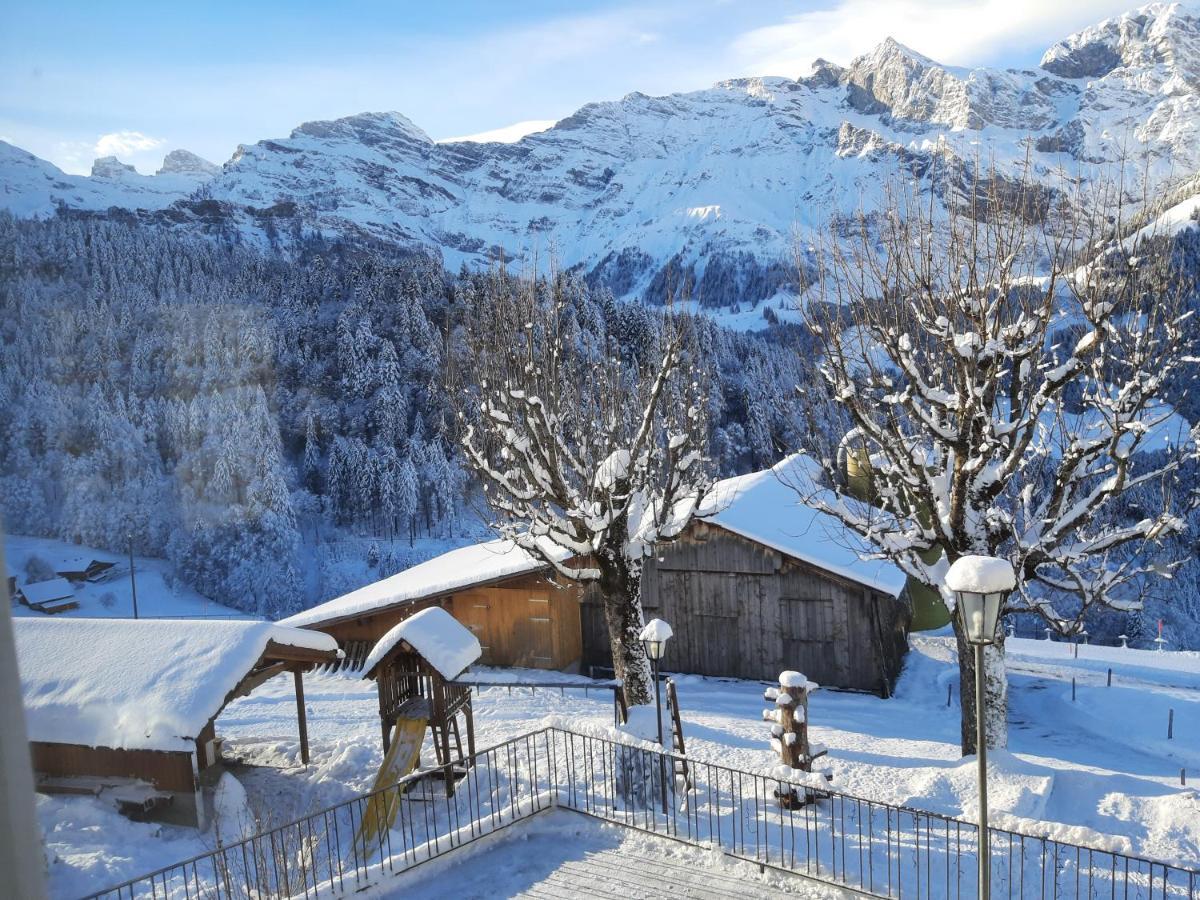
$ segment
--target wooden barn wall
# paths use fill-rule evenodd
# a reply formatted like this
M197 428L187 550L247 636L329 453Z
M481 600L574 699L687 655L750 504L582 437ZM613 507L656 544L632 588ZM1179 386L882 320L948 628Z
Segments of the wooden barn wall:
M541 574L517 577L467 590L316 627L335 638L343 648L348 641L365 641L372 645L397 624L419 611L434 606L443 606L459 621L475 633L483 648L482 662L487 665L564 669L578 666L582 655L582 644L579 601L581 590L578 586L560 587Z
M128 750L57 743L31 742L31 751L35 773L55 777L84 776L120 777L135 778L148 781L159 789L180 792L191 792L195 790L192 753L145 750Z
M582 653L578 587L559 588L543 579L527 580L515 586L511 582L459 592L454 595L452 611L456 619L472 629L483 647L482 663L489 665L557 669L569 668L579 664Z
M697 523L645 567L642 600L647 618L659 617L671 624L675 635L668 647L665 669L687 673L773 681L783 669L797 669L822 684L886 693L897 672L906 646L903 623L896 620L901 607L892 598L798 562L760 544L705 523ZM586 595L582 613L585 664L612 665L603 613L594 589Z

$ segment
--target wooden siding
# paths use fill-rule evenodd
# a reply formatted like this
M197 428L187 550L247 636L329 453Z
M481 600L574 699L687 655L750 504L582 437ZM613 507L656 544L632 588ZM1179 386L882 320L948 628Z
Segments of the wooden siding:
M487 665L563 669L579 666L583 654L579 602L581 589L575 585L560 586L541 575L524 575L442 596L430 598L352 618L312 627L334 637L343 648L350 641L365 641L372 646L393 627L417 612L432 606L441 606L474 632L483 649L482 663Z
M643 580L643 603L646 617L661 617L675 630L663 665L668 671L773 681L785 669L798 669L820 684L887 693L897 674L906 645L906 607L888 596L710 524L699 521L646 565ZM594 588L586 594L582 611L584 664L610 666L611 658L602 608Z
M180 792L193 792L196 788L193 753L144 750L128 750L58 743L30 742L35 773L53 777L91 776L136 778L149 782L161 790Z

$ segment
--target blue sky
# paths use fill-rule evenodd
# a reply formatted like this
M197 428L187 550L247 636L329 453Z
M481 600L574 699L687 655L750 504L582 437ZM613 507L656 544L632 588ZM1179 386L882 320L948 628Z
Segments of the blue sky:
M1034 65L1048 45L1070 32L1135 5L1132 0L817 0L742 2L735 0L647 0L635 4L580 2L332 2L89 3L6 0L0 7L0 137L74 172L87 172L94 157L111 153L152 173L166 151L182 146L219 163L228 159L238 144L287 135L298 123L367 111L398 110L436 138L470 135L523 121L560 119L590 100L614 99L634 90L655 94L704 88L721 79L743 75L803 75L817 56L845 64L889 35L939 61L957 65Z

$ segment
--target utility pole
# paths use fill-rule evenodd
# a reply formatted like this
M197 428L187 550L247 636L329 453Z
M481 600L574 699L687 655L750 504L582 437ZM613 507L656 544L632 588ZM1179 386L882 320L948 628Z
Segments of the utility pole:
M133 615L134 620L139 618L137 598L134 560L133 549L133 537L131 532L127 535L129 551L130 572Z

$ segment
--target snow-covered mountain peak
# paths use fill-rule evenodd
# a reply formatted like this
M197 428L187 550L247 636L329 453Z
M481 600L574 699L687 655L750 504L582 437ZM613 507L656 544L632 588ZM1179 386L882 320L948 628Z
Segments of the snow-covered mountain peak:
M91 177L107 179L123 179L131 176L138 177L139 175L133 165L122 163L116 156L107 156L94 159L91 171Z
M1043 69L1064 78L1101 78L1119 68L1144 68L1162 65L1184 76L1200 75L1200 18L1195 10L1176 2L1151 4L1090 26L1055 44L1044 54L1041 63Z
M185 149L177 149L169 152L165 157L162 166L155 175L186 175L211 177L216 175L221 171L221 167Z
M302 124L291 133L291 138L296 139L304 137L353 141L368 146L386 145L398 141L414 141L418 143L433 144L432 138L405 116L397 111L374 113L362 113L329 121L313 121Z

